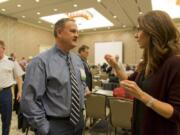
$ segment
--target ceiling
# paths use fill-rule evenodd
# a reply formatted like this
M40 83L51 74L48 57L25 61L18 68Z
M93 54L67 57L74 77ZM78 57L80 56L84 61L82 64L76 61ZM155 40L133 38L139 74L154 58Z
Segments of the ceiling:
M0 13L4 15L12 17L18 20L19 22L37 26L44 29L51 31L53 28L52 24L46 22L39 19L40 17L54 14L71 12L79 10L93 7L114 24L114 26L110 28L102 28L96 29L97 31L101 30L116 29L124 29L124 27L128 28L132 28L136 26L137 24L136 20L138 15L140 11L144 13L148 11L152 10L151 4L151 0L101 0L101 2L97 2L97 0L39 0L39 2L36 2L36 0L10 0L7 2L1 3L0 6ZM91 30L83 30L82 32L94 31L94 29L89 29ZM72 6L77 3L77 7ZM20 6L22 7L18 7L18 4L22 5ZM38 16L37 12L41 13ZM112 17L117 15L117 18ZM2 10L5 9L5 11Z

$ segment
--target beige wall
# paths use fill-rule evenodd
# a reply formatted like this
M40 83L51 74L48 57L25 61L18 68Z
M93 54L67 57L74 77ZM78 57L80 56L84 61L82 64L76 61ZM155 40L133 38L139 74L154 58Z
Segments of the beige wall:
M0 40L2 40L5 42L6 46L6 54L8 55L12 52L13 52L18 56L16 57L20 58L23 56L27 57L36 55L39 51L39 45L53 45L54 41L54 38L51 32L41 29L28 25L20 23L15 19L9 18L4 16L0 16Z
M130 64L134 64L138 63L140 58L142 54L142 50L139 49L138 44L137 44L135 39L134 38L134 33L135 32L127 30L129 31L115 31L103 32L87 34L84 34L80 36L80 44L85 44L89 46L91 51L90 52L89 63L92 64L94 63L94 57L95 48L94 46L95 42L103 42L108 41L106 42L117 41L122 41L123 43L123 62L126 63ZM91 57L92 55L93 57Z

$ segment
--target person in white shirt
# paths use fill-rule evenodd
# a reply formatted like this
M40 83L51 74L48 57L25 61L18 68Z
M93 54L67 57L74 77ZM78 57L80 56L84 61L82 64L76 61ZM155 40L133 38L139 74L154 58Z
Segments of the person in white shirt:
M123 70L125 73L126 70L123 64L121 64L123 63L119 61L119 55L115 55L115 59L117 63L121 70Z
M9 130L11 121L12 111L12 95L11 86L14 85L17 81L18 87L18 89L17 100L20 101L22 93L22 76L24 73L18 63L10 60L8 58L5 54L5 45L3 41L1 39L0 41L0 109L2 124L2 135L9 135Z

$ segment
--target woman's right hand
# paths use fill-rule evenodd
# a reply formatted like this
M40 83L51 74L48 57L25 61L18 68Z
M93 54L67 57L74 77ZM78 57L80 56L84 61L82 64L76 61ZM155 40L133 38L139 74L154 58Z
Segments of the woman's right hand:
M114 69L117 64L116 60L115 59L112 55L106 54L105 57L104 57L108 64L112 66Z

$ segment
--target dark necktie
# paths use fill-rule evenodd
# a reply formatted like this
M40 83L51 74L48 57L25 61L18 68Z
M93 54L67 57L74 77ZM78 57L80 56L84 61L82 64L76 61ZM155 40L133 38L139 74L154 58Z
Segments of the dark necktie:
M72 89L71 94L71 107L70 118L70 122L75 126L76 126L80 119L80 107L79 94L78 85L75 75L73 66L71 61L70 56L67 56L67 64L69 68L70 75L71 91Z

